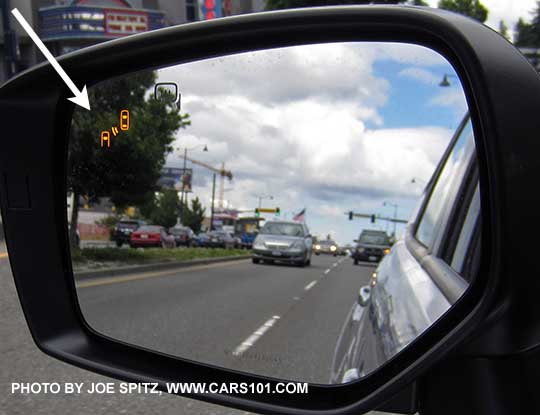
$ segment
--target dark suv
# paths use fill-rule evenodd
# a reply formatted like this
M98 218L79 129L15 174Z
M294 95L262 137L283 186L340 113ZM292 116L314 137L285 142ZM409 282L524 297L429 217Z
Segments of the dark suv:
M383 256L389 253L391 245L387 232L375 230L363 230L358 238L355 242L357 243L353 253L354 264L357 265L359 261L374 261L379 262Z
M147 224L143 221L135 220L131 220L120 220L116 225L112 235L112 239L118 247L121 247L124 243L129 245L130 241L131 234L141 226Z

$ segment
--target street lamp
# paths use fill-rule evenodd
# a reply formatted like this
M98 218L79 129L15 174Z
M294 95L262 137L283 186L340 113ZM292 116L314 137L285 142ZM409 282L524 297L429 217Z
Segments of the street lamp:
M271 195L255 195L256 198L258 198L258 208L261 208L262 206L262 200L265 199L273 200L273 196Z
M184 194L186 194L186 202L187 200L187 194L185 191L185 186L184 177L183 177L186 173L187 153L188 151L192 151L202 147L204 152L208 152L208 148L206 144L201 144L190 148L184 147L184 156L182 178L182 183L181 198L180 209L179 220L181 224L183 224L183 220L184 198ZM182 148L176 148L176 151L180 151Z
M447 74L445 73L442 80L439 84L440 87L447 87L451 86L451 84L448 79L450 77L458 78L456 77L458 76L451 74Z
M384 201L386 202L383 202L383 206L390 206L394 207L394 220L393 235L395 239L396 231L396 222L397 216L398 204L388 202Z

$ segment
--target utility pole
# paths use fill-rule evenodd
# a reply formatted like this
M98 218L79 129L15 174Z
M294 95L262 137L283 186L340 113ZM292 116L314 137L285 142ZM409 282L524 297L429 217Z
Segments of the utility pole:
M180 222L183 226L184 207L184 203L185 185L184 176L186 173L187 150L187 149L188 148L184 148L184 159L183 163L182 184L181 198L180 211Z
M393 220L394 224L393 229L393 235L395 238L396 232L396 228L398 204L394 203L386 202L387 201L383 202L383 206L392 206L394 209L394 215Z
M265 199L273 200L273 195L266 195L262 194L264 195L258 195L254 196L257 197L258 201L258 207L259 209L262 208L262 200Z
M211 210L210 227L210 231L214 230L213 229L214 209L215 195L216 177L216 173L213 173L213 182L212 191Z

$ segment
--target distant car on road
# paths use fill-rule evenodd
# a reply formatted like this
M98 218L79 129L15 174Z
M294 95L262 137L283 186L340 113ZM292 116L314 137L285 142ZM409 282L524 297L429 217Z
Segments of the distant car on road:
M314 246L314 251L316 255L325 254L334 255L332 256L337 256L339 252L339 248L337 243L335 241L331 240L324 240L317 242Z
M209 242L210 238L207 232L201 232L194 236L192 240L192 244L197 247L209 247Z
M139 228L135 231L131 233L130 241L130 245L132 248L141 247L154 247L169 246L173 244L173 238L167 234L164 227L155 225L144 225Z
M386 232L377 230L363 230L360 235L357 241L354 241L357 243L353 254L354 264L357 265L360 261L379 262L384 256L390 252L391 244L388 236Z
M237 242L233 236L228 232L221 230L216 230L208 233L209 239L208 246L213 247L218 247L222 248L231 249L236 247Z
M275 261L286 262L302 266L311 265L312 245L312 238L306 225L302 223L285 221L274 221L266 223L260 231L253 244L252 262L257 264L261 261L272 263Z
M169 233L174 237L176 246L184 245L188 247L192 245L194 236L194 232L190 228L186 226L176 226L169 229Z
M143 221L135 220L128 219L126 220L121 220L117 223L113 232L112 239L119 248L124 244L130 244L131 234L140 227L147 224Z

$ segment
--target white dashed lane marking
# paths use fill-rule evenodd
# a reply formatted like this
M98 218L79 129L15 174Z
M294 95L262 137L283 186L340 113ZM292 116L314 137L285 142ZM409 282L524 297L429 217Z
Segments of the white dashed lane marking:
M235 356L239 356L253 346L280 318L280 316L275 315L267 321L242 342L232 353ZM305 291L308 291L316 285L318 281L314 280L307 284L304 288ZM338 261L332 264L332 267L337 267L344 259L339 259ZM331 271L331 268L329 268L324 271L325 276ZM296 301L301 300L301 297L296 296L292 298Z
M275 315L267 321L252 334L246 339L234 350L232 354L236 356L240 355L246 351L256 343L276 322L276 321L280 319L280 316Z

